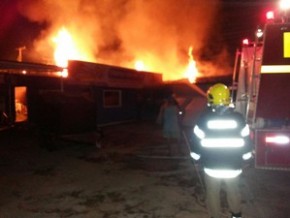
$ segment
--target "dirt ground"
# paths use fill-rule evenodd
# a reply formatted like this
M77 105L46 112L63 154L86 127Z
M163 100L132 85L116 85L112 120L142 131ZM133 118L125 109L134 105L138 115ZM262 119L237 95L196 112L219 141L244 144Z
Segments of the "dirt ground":
M40 144L37 133L24 127L8 132L0 132L0 184L1 188L0 203L0 218L56 218L60 217L81 218L207 218L207 212L204 202L204 194L199 175L203 173L194 166L185 151L183 156L169 157L168 149L162 138L160 126L150 122L141 122L104 127L104 137L100 143L101 147L96 146L94 134L67 137L68 140L55 140L56 149L49 151ZM285 218L290 217L290 172L259 170L249 165L244 174L241 183L241 188L243 193L244 217L253 218ZM229 217L223 194L223 217Z

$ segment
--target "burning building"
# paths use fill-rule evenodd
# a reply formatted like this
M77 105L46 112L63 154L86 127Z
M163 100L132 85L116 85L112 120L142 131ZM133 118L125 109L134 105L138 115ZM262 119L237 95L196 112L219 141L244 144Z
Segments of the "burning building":
M134 120L140 118L142 107L141 97L144 90L162 84L162 74L142 72L131 69L80 61L70 61L67 69L64 69L56 66L30 63L6 61L1 61L0 65L1 73L1 110L6 112L14 123L28 120L29 122L41 124L58 131L64 132L80 131L80 128L94 128L98 125L103 125ZM67 70L64 78L62 72ZM77 118L80 122L78 126Z
M18 122L26 121L41 124L41 128L61 132L72 132L83 131L94 128L98 125L105 125L139 119L150 119L155 118L160 102L155 102L172 92L172 86L167 91L168 85L164 90L163 82L187 79L190 81L189 92L192 92L191 85L198 77L209 77L218 75L229 74L230 69L228 65L226 49L221 46L215 46L215 52L207 53L205 47L213 41L210 35L214 35L214 39L218 38L214 26L214 20L219 5L217 0L205 3L200 1L185 0L177 1L172 0L164 1L155 0L151 1L118 0L100 1L86 0L66 1L46 1L42 0L34 1L24 0L16 1L18 10L28 20L41 26L41 30L37 37L33 39L31 44L19 47L18 62L10 61L4 61L0 63L0 81L2 85L0 89L1 110L7 112L10 120Z

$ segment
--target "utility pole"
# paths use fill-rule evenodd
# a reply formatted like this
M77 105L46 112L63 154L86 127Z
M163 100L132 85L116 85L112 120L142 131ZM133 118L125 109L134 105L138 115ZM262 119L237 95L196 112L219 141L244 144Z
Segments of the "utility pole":
M23 47L19 47L15 50L18 50L18 54L17 59L18 62L22 62L22 58L23 50L27 49L26 48L26 46L21 46Z

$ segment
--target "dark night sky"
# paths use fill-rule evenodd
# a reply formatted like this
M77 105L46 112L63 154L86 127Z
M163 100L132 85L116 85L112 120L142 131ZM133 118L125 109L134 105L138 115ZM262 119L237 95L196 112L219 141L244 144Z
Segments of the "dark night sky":
M29 46L41 31L41 27L39 24L31 22L24 17L19 14L17 8L16 4L17 0L0 0L0 17L1 15L0 24L0 59L8 59L15 60L17 56L17 52L16 48L24 45Z
M223 40L228 46L229 50L233 55L235 50L239 47L242 38L248 37L252 37L255 30L258 25L263 24L264 20L265 12L272 7L277 5L278 1L270 0L222 0L222 6L218 19L223 38ZM18 13L15 2L19 1L21 0L1 0L0 3L0 59L4 59L15 60L17 56L16 48L25 45L29 48L32 44L33 40L40 34L42 28L39 24L33 23L29 21Z
M222 32L225 40L229 46L232 53L238 48L242 40L242 39L246 38L253 39L255 30L258 26L262 27L266 20L265 16L267 11L275 9L278 7L278 1L272 0L223 0L222 19L223 19L222 26Z

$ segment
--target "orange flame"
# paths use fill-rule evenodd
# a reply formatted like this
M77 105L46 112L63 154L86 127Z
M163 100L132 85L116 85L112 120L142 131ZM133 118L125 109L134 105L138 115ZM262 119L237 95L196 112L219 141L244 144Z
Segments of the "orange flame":
M85 54L86 53L81 50L81 46L78 43L75 38L73 38L69 31L64 27L62 27L58 32L54 38L53 36L53 41L55 44L54 53L54 57L56 65L62 67L66 68L68 64L68 60L90 60L89 56Z
M194 83L195 82L198 75L198 71L196 65L196 63L193 58L192 53L192 46L190 46L189 49L188 53L189 57L189 62L185 73L185 77L188 78L188 79L190 83Z
M138 59L135 63L135 69L138 71L145 71L145 66L143 61L139 60Z
M68 60L73 60L92 61L92 59L89 52L87 52L83 49L86 42L81 42L82 37L79 37L78 34L71 34L65 27L61 27L52 39L55 45L54 52L54 58L56 65L67 69L68 64ZM189 58L187 66L173 66L174 69L170 75L168 72L161 72L162 74L166 73L167 80L173 80L177 79L186 78L192 83L195 82L198 72L196 67L196 63L193 58L192 51L192 47L189 47L188 54ZM146 56L144 57L141 55L146 60L144 61L140 59L135 59L134 66L135 70L140 71L147 71L158 72L158 69L163 69L163 65L160 61L156 61L150 56ZM66 77L69 75L66 69L58 76ZM184 67L186 69L184 72Z

